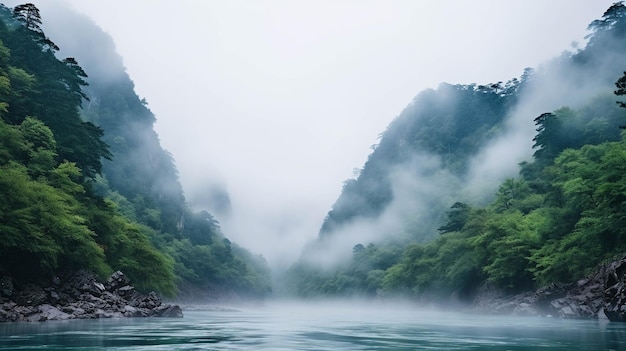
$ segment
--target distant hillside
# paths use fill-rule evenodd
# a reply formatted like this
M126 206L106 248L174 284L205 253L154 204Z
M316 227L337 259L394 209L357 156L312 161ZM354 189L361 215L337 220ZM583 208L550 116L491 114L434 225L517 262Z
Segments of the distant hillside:
M461 292L467 296L484 280L494 281L508 289L523 289L536 284L569 279L581 275L600 260L618 252L622 246L609 246L598 250L595 257L567 271L552 272L552 265L566 265L576 258L568 256L560 263L541 255L555 249L547 238L524 248L522 258L507 250L514 239L502 233L492 238L500 247L478 238L487 232L486 223L504 213L514 212L519 221L541 220L568 223L560 237L573 235L584 211L574 211L568 220L549 216L557 192L552 166L564 150L621 141L619 126L625 124L624 111L615 104L615 83L626 68L626 7L619 2L606 11L602 18L591 23L588 44L578 52L567 53L535 69L528 69L520 76L504 83L440 85L438 89L421 92L387 128L356 179L346 181L342 192L321 226L319 240L305 248L301 261L293 266L288 277L288 286L299 295L363 294L368 295L402 293L420 296L435 291L444 293ZM503 262L524 268L519 271L499 271ZM540 229L529 224L534 236L543 235ZM484 211L493 211L494 217L482 217ZM508 222L514 228L522 227L521 223ZM470 220L476 231L469 230ZM536 217L540 211L546 217Z
M186 203L173 158L161 146L153 127L156 118L148 108L146 101L139 98L110 37L88 19L58 7L51 11L50 21L33 5L27 5L23 13L4 7L0 11L1 24L0 38L5 46L7 66L5 76L8 82L3 119L8 128L23 129L25 121L50 130L52 139L45 145L57 145L51 151L54 162L46 166L64 165L68 160L82 175L74 193L66 193L79 207L68 212L89 234L82 239L96 253L84 256L77 263L56 257L52 263L42 252L25 247L22 241L7 244L16 252L26 251L48 265L44 276L78 268L89 268L103 274L112 270L123 270L140 288L157 290L173 295L179 286L193 286L202 289L247 295L262 296L271 290L269 272L264 260L249 253L224 237L216 220L207 212L193 212ZM22 279L38 279L34 272L13 271L22 261L19 256L0 252L2 257L0 272ZM49 183L50 174L26 172L31 182ZM27 164L14 153L8 153L6 165ZM5 223L8 230L23 234L30 231L29 226L17 227ZM20 209L11 207L11 199L4 198L11 213ZM60 237L52 240L58 244L66 242L60 232ZM53 33L58 40L53 42L47 33ZM44 34L41 23L51 30ZM62 55L72 55L67 59L56 59ZM39 234L43 240L47 235L45 231Z
M452 176L460 178L465 177L469 171L471 159L491 140L501 135L503 121L518 98L518 91L524 87L525 76L522 80L513 79L505 84L500 83L485 85L457 85L443 84L436 90L428 90L420 93L406 109L390 124L366 162L357 178L346 181L342 192L325 219L320 231L320 238L334 235L352 222L361 218L377 218L390 206L394 199L401 197L395 183L403 181L401 172L416 179L415 187L431 187L430 178L443 169ZM448 185L458 187L457 183Z

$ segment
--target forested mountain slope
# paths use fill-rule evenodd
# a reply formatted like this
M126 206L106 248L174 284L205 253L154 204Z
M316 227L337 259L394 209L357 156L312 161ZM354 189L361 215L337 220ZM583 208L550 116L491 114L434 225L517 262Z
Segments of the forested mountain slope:
M110 38L86 18L70 13L57 12L55 32L62 38L58 46L42 31L42 17L35 5L27 4L14 9L0 8L0 39L2 43L2 128L4 136L1 140L2 210L0 222L3 239L0 248L0 274L12 276L17 280L32 281L48 279L51 275L82 268L105 274L121 269L143 290L153 289L168 294L176 294L177 286L190 284L201 288L261 296L270 290L269 271L264 260L237 246L224 237L216 220L207 212L195 213L186 204L173 159L161 146L153 127L155 116L137 95ZM66 59L57 59L64 52L73 56Z
M619 157L624 151L619 126L626 124L626 113L615 102L615 83L626 68L626 6L617 2L599 19L589 25L589 42L575 53L568 52L536 69L528 69L518 78L505 83L456 85L443 84L436 90L424 91L390 124L356 179L346 181L342 192L321 227L319 240L305 249L301 261L293 266L289 275L289 287L298 295L339 294L407 294L413 296L446 296L454 292L468 299L485 280L505 289L516 291L551 282L566 281L582 276L601 261L626 250L626 244L621 237L621 183Z

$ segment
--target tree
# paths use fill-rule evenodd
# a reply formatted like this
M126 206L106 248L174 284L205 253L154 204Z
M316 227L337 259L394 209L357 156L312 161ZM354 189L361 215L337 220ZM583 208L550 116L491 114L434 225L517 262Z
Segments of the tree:
M365 248L362 244L359 243L354 246L352 250L353 254L353 255L357 255L361 253Z
M553 130L558 130L560 122L553 113L544 113L534 119L537 134L533 139L534 143L532 147L533 149L537 149L533 155L535 159L549 159L554 157L557 153L552 145L551 134Z
M462 230L468 218L469 213L471 209L466 203L456 202L451 206L451 210L447 214L448 222L443 226L439 227L437 230L442 234L458 231Z
M530 189L525 181L507 178L499 188L496 197L495 205L496 211L501 212L512 210L519 210L518 205L519 202L530 194Z
M16 6L13 10L13 17L18 21L24 24L27 29L36 32L43 32L40 26L42 23L40 12L38 8L34 4L30 3L20 5Z
M585 140L590 132L588 124L590 120L593 120L595 111L586 111L590 113L584 113L572 109L568 107L562 107L550 113L544 113L534 119L537 133L533 140L536 143L531 147L536 150L533 156L540 164L545 165L551 164L555 158L559 153L567 148L578 148L585 144ZM599 141L602 142L607 140L605 139Z
M626 95L626 71L624 71L624 75L617 80L615 84L617 88L614 92L615 95L620 96ZM617 101L617 103L620 107L625 108L626 108L626 102L622 101ZM620 125L621 130L622 129L626 129L626 125Z
M51 130L41 121L31 117L27 117L22 123L19 128L25 140L25 148L28 156L27 164L29 169L29 174L34 177L44 175L56 166L55 156L57 156L56 149L56 141Z
M602 19L598 19L591 22L588 27L588 30L592 32L589 36L598 32L607 31L614 29L614 27L621 23L621 21L626 15L626 7L623 3L623 0L615 3L607 9L603 15Z
M46 36L40 26L42 23L40 12L38 8L33 3L20 4L13 9L13 16L18 22L22 23L27 30L32 33L35 40L44 50L54 52L59 50L59 47Z
M614 92L615 95L620 96L626 95L626 71L624 71L624 75L617 80L615 84L617 88ZM620 107L626 108L626 103L621 101L616 102L618 103Z

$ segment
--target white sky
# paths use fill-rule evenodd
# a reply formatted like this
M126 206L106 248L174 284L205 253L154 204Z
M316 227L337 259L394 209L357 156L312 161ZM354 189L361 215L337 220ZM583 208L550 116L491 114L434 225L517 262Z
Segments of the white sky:
M519 77L525 67L534 67L570 48L573 41L582 42L588 24L601 16L614 0L476 0L472 1L330 0L299 1L249 0L194 1L190 0L65 0L92 19L112 36L140 97L146 98L158 121L156 127L164 148L173 154L187 195L199 184L219 178L226 182L233 204L233 223L222 221L225 235L241 245L266 256L272 264L294 261L305 241L315 238L324 217L339 194L344 180L351 177L353 168L362 167L379 135L421 89L437 87L438 83L489 83Z

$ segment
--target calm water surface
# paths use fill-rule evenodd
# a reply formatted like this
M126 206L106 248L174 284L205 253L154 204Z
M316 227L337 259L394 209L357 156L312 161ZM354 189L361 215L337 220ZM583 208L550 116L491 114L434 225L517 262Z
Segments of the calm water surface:
M126 319L0 324L0 350L260 350L626 350L626 325L601 321L574 321L551 318L519 318L485 316L429 311L407 306L324 304L299 305L295 304L278 304L257 308L245 308L231 311L204 309L185 310L185 319Z

